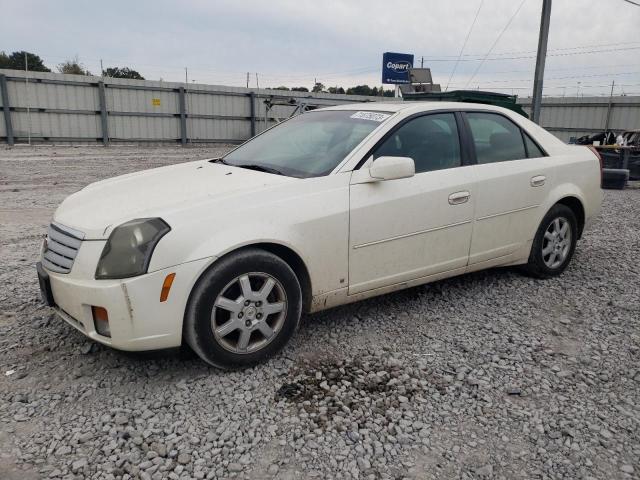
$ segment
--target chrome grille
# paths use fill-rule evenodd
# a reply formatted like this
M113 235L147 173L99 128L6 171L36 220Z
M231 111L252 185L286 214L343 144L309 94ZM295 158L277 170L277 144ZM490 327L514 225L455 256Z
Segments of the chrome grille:
M69 273L73 265L76 256L84 237L84 233L56 223L52 223L49 227L47 234L46 243L43 253L42 263L45 268L51 271L59 273Z

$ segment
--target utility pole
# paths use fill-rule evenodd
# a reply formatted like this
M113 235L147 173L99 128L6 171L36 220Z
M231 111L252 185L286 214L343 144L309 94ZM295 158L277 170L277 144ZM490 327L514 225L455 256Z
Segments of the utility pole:
M250 76L250 72L247 72L246 79L246 88L249 88Z
M27 108L28 130L28 144L31 145L31 128L30 105L30 99L29 82L28 57L26 51L24 56L25 62L25 71L26 75L25 78L25 82L27 101L27 105L26 110Z
M538 46L534 80L534 86L532 104L532 121L539 123L543 86L543 80L547 50L552 0L543 0Z
M188 71L186 66L185 69L185 84L188 84Z
M101 77L104 76L103 62L101 58L100 60L100 69L101 73L100 75Z
M422 55L421 60L421 68L424 68L424 58Z
M615 80L612 81L612 82L607 109L605 124L604 128L605 132L609 129L610 117L611 116L612 104L613 98L612 100L615 84Z

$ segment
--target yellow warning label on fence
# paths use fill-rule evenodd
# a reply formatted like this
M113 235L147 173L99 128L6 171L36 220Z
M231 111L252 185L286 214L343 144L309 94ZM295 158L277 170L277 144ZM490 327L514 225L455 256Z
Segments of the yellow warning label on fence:
M161 105L161 101L160 98L152 98L152 105L155 106L159 106Z

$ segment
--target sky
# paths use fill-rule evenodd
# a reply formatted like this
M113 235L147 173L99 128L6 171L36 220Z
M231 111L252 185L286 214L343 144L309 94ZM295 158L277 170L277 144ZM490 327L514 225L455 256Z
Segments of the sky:
M414 66L418 66L424 56L424 66L431 68L434 82L450 90L466 88L498 91L526 97L531 95L542 0L268 0L137 0L100 2L80 0L1 0L0 51L26 50L38 54L54 72L58 64L77 55L88 70L99 75L100 66L129 66L150 80L185 81L185 67L188 82L223 85L246 86L248 71L250 87L312 86L316 80L327 86L381 85L382 52L389 51L415 54ZM623 0L553 0L543 95L551 96L608 95L615 81L614 94L640 95L640 7ZM469 39L456 66L467 34Z

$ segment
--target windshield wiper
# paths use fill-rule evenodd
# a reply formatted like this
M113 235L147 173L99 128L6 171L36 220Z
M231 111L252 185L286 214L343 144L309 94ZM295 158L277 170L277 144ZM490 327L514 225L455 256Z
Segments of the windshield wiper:
M256 164L243 164L237 165L229 164L233 166L240 168L244 168L274 174L285 176L285 174L279 170L274 168L262 165Z
M225 161L224 158L220 157L222 158L216 158L209 161L211 163L218 163L226 165L231 165Z

